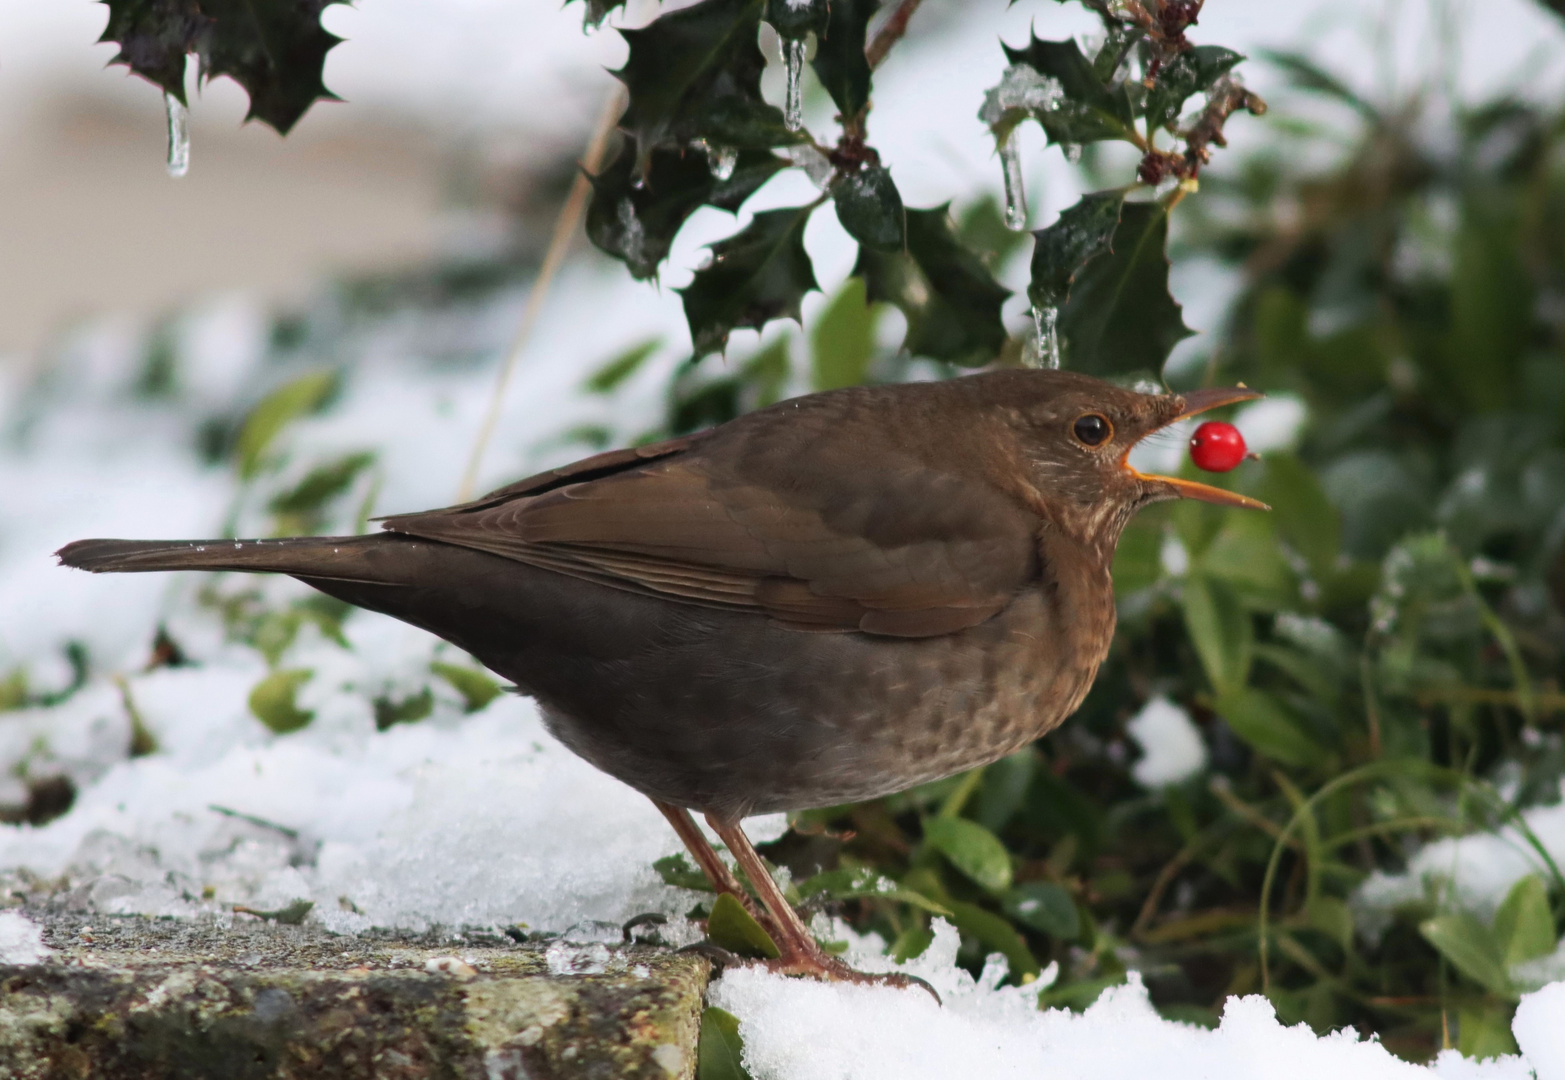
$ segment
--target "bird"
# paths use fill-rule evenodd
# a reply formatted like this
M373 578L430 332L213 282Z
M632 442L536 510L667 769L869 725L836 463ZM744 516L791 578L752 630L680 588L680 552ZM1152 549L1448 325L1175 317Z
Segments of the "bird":
M824 951L779 889L740 824L749 815L832 806L886 795L991 763L1055 729L1080 705L1112 643L1116 613L1110 568L1121 532L1139 508L1176 497L1265 510L1245 495L1179 477L1142 473L1128 462L1134 445L1177 420L1261 396L1244 386L1149 394L1062 369L1000 369L939 381L844 388L788 399L695 434L598 454L447 508L388 516L375 534L240 540L76 540L55 553L63 565L95 572L200 570L285 573L353 605L391 615L457 645L538 703L547 728L565 747L653 800L713 885L760 919L777 946L776 971L835 979L868 979ZM758 908L696 824L700 812L756 890Z

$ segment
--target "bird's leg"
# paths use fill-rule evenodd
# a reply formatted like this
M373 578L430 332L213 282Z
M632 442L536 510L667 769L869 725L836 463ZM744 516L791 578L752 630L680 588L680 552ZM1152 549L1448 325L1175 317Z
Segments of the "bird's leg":
M753 917L762 918L762 913L756 911L753 901L707 840L687 809L653 799L654 803L669 822L717 893L726 893L735 897Z
M706 814L707 821L733 855L753 886L771 917L767 927L779 949L780 957L765 964L772 970L791 975L808 975L820 978L903 987L918 985L940 1001L939 995L921 978L896 974L868 974L857 971L823 949L779 888L759 855L737 822L726 823L711 814Z

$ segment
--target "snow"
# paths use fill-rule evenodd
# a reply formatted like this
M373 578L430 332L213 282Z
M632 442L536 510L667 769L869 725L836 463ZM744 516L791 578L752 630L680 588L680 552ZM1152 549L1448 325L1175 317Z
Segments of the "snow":
M53 952L42 944L42 928L20 914L13 912L0 912L0 964L21 965L31 965L43 962Z
M1208 757L1203 737L1186 710L1161 695L1149 700L1139 713L1126 723L1126 731L1142 749L1143 755L1132 767L1133 778L1144 787L1157 788L1179 783L1200 773L1206 766Z
M1079 1014L1061 1009L1039 1010L1035 1001L1041 985L1000 987L1005 963L995 955L979 980L953 967L959 936L944 920L935 921L936 937L924 955L900 966L883 959L875 939L856 939L849 959L864 970L899 970L925 978L942 994L943 1006L919 990L790 980L756 969L729 969L708 993L711 1003L739 1016L745 1064L756 1080L943 1080L960 1075L990 1080L1141 1080L1153 1069L1162 1080L1310 1080L1329 1074L1337 1080L1527 1080L1537 1069L1537 1080L1560 1076L1565 1068L1565 1042L1559 1035L1565 1015L1565 984L1557 984L1523 1000L1514 1031L1525 1054L1476 1063L1448 1050L1430 1067L1404 1063L1375 1041L1344 1031L1318 1038L1305 1024L1285 1028L1263 996L1231 997L1215 1030L1160 1019L1136 973Z

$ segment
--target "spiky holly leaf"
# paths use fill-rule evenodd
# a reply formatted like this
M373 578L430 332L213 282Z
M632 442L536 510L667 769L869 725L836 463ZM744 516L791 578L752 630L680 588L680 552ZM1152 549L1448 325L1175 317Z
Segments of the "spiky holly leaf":
M847 232L860 243L885 252L901 251L905 241L905 208L899 192L887 168L880 166L867 166L857 171L843 176L833 185L831 192L839 220Z
M203 13L197 0L103 0L109 8L109 18L99 43L112 42L119 44L119 51L110 63L124 65L174 96L183 103L187 103L184 80L186 54L197 51L202 36L214 20Z
M1153 128L1171 124L1178 119L1188 98L1195 94L1205 92L1222 76L1226 74L1244 58L1241 54L1219 46L1197 46L1179 54L1159 70L1155 86L1148 92L1145 105L1145 115Z
M663 15L641 30L620 30L630 48L626 64L615 73L629 91L629 104L619 123L636 141L643 170L653 149L683 145L700 138L713 145L742 149L761 149L798 142L802 136L787 129L781 111L763 101L759 85L765 61L757 40L765 0L705 0L690 7Z
M114 58L183 101L184 54L193 52L199 55L202 79L230 76L245 89L251 101L247 119L261 119L285 135L316 99L335 99L321 79L326 53L341 40L320 26L320 16L326 5L344 0L106 0L111 14L102 40L119 42L121 52Z
M1008 337L999 312L1010 291L996 282L981 259L959 240L947 204L929 210L906 210L906 251L887 254L862 245L854 273L865 280L867 300L891 302L900 308L907 318L908 330L903 346L910 353L972 367L986 363L996 356Z
M837 106L844 121L850 121L862 114L869 101L871 85L871 69L865 54L868 23L880 6L880 0L832 0L829 7L829 20L825 33L820 36L812 67Z
M1126 194L1125 188L1085 195L1078 203L1062 212L1054 224L1034 232L1035 247L1031 265L1031 281L1028 291L1029 298L1036 307L1059 307L1069 298L1072 282L1089 261L1109 250L1119 221Z
M285 135L316 99L337 100L321 79L327 52L342 40L321 27L320 14L330 4L345 0L200 0L202 11L215 19L200 49L203 80L226 75L245 87L251 102L246 119L261 119Z
M766 151L742 150L726 169L721 163L715 166L701 150L654 150L649 158L645 182L638 186L634 175L639 155L634 140L627 138L614 162L593 178L594 193L586 214L586 231L590 240L603 251L624 261L634 277L641 279L654 277L682 223L703 204L734 212L761 184L790 163Z
M1134 137L1135 107L1128 89L1123 83L1115 84L1099 74L1074 40L1056 42L1040 40L1035 35L1024 49L1002 46L1012 66L1023 63L1058 86L1058 98L1046 107L1029 109L1029 113L1043 126L1051 142L1062 144L1078 144Z
M807 292L818 288L803 240L805 227L817 204L760 212L737 234L711 246L712 264L696 273L690 285L680 291L697 358L725 348L731 330L745 326L759 330L771 319L786 317L800 320L802 298Z
M583 0L584 4L583 20L584 28L601 26L604 20L615 10L624 6L626 0Z
M1125 203L1111 243L1111 250L1092 259L1076 276L1060 314L1059 329L1066 366L1094 375L1159 374L1173 346L1194 332L1183 324L1181 308L1169 293L1166 248L1168 228L1167 209L1160 203Z
M824 37L827 30L831 4L826 0L768 0L764 19L783 38L798 40L813 32L819 37Z

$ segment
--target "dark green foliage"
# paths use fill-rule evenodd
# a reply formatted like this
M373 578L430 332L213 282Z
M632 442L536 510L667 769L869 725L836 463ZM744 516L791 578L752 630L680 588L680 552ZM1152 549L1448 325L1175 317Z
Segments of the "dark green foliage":
M862 245L854 274L864 279L869 300L894 303L908 318L908 333L903 347L909 352L972 367L992 360L1008 337L1000 317L1000 307L1011 292L998 284L982 261L959 239L946 204L929 210L906 210L906 252L889 254Z
M1121 189L1086 195L1076 204L1062 212L1054 224L1034 232L1035 246L1031 264L1031 281L1028 294L1034 305L1058 307L1069 298L1071 285L1085 264L1109 250L1120 220L1126 192Z
M765 102L760 93L760 75L766 63L757 42L764 0L703 0L695 5L663 15L643 29L619 31L631 47L627 63L615 73L629 92L629 104L619 124L633 138L638 156L637 173L647 175L651 152L663 148L680 148L699 137L714 145L738 149L763 149L796 141L786 128L780 111Z
M1193 95L1206 92L1219 78L1229 72L1244 59L1240 54L1220 46L1202 45L1181 53L1160 69L1154 88L1147 92L1143 112L1149 127L1164 127L1178 120L1188 99Z
M604 20L614 11L624 6L626 0L583 0L583 18L584 28L601 26ZM572 0L566 0L567 4Z
M738 956L760 959L776 959L781 953L773 940L737 899L729 893L722 893L714 900L707 922L707 939L716 945Z
M1032 110L1031 115L1042 125L1052 143L1077 145L1109 139L1134 137L1135 106L1128 85L1099 74L1074 40L1044 41L1034 36L1026 47L1017 50L1006 45L1005 52L1011 64L1025 64L1044 76L1058 81L1061 97L1049 107Z
M861 170L841 177L833 187L831 192L839 219L845 230L860 243L881 252L899 252L906 244L906 214L900 195L887 169L879 166L868 166Z
M593 194L586 216L587 237L602 250L623 260L635 278L654 278L680 227L700 205L711 205L733 212L770 177L788 164L767 150L738 151L732 172L722 179L716 177L705 153L693 148L659 149L642 159L634 139L626 139L617 158L593 179ZM646 170L644 178L637 176L638 165Z
M698 1042L697 1080L752 1080L742 1064L742 1044L739 1034L739 1019L722 1009L707 1007L702 1014Z
M741 233L712 245L712 265L698 271L691 284L681 291L697 357L725 349L730 330L741 327L762 328L769 320L780 317L800 318L800 305L806 292L818 288L802 234L815 205L760 212Z
M184 102L185 54L199 55L203 80L226 75L238 82L250 97L249 119L261 119L285 135L316 99L335 99L321 79L326 53L341 40L320 27L320 14L328 4L342 0L104 0L111 12L102 40L118 42L121 49L112 62L123 64Z
M1144 372L1156 378L1173 346L1193 332L1183 324L1180 307L1168 290L1168 260L1165 253L1169 215L1161 203L1125 203L1109 251L1092 259L1076 274L1068 302L1061 308L1059 325L1065 362L1072 369L1099 375Z
M783 38L795 40L804 39L809 32L823 37L826 33L832 4L825 0L814 0L801 4L793 0L767 0L764 18Z
M820 37L816 54L810 65L837 106L845 124L851 126L859 122L870 98L871 70L865 55L868 23L880 6L880 0L830 0L828 25Z

